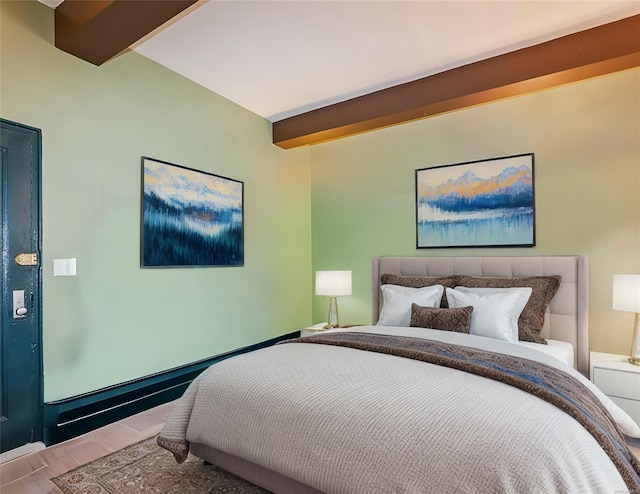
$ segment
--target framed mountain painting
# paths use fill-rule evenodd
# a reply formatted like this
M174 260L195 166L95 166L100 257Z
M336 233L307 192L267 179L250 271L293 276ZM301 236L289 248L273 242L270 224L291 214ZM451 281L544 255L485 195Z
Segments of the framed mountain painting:
M417 169L415 173L416 189L416 230L417 248L474 247L533 247L535 243L534 154L530 153L519 155Z
M142 210L141 267L171 267L244 266L244 243L243 182L217 175L146 157L141 158L142 179Z

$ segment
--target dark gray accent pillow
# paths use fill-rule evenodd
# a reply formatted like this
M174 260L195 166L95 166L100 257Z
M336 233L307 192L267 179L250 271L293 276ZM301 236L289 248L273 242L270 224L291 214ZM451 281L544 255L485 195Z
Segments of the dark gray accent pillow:
M469 306L458 308L437 308L423 307L413 303L412 308L410 326L427 328L470 334L471 316L474 307Z
M414 288L421 288L436 285L442 285L446 287L453 288L456 286L456 278L453 276L444 277L426 276L394 275L395 274L382 274L380 278L381 284L390 284ZM445 291L443 291L440 307L447 308L448 304Z
M532 293L519 318L518 323L519 340L547 344L546 340L540 336L544 323L545 313L550 302L560 286L562 277L557 275L549 276L515 277L511 278L503 277L477 277L456 275L457 285L472 288L501 288L532 287Z

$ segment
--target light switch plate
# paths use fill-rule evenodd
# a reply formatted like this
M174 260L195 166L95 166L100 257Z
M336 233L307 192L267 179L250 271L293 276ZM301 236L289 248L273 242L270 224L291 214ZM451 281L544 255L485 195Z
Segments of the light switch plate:
M69 259L53 259L53 276L76 276L76 258L71 258Z

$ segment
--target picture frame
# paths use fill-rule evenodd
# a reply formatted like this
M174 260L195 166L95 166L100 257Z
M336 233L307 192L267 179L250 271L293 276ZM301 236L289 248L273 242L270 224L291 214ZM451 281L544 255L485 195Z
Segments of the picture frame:
M423 168L415 170L416 248L484 247L535 247L535 202L534 153L517 155Z
M212 173L202 171L148 157L141 156L141 268L189 267L236 267L244 265L244 182Z

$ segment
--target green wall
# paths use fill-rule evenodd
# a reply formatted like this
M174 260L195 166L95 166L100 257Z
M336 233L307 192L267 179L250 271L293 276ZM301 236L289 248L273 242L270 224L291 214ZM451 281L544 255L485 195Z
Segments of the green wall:
M45 401L61 399L174 367L290 332L311 322L311 294L309 148L285 151L272 145L269 122L130 50L98 68L53 47L53 10L34 1L1 2L0 117L42 129L43 141L42 190L43 229L43 317ZM245 185L245 267L238 268L140 269L140 157L144 155L241 180ZM77 277L52 277L52 259L77 257Z
M625 72L305 148L284 151L272 145L269 122L133 52L126 52L98 68L53 47L53 10L32 0L23 2L1 2L0 116L43 130L43 266L45 400L55 400L139 377L293 331L307 324L326 320L327 298L313 296L313 271L320 269L353 269L354 296L339 298L341 323L370 322L370 258L377 255L510 255L587 254L590 259L591 346L593 350L628 353L633 315L611 310L612 274L640 272L640 69ZM537 247L529 248L415 250L414 170L419 168L531 152L536 154ZM144 155L245 181L245 266L241 268L139 269L140 156ZM52 277L52 258L78 258L77 277Z
M353 296L339 298L341 323L370 323L370 258L377 255L422 255L426 256L587 254L590 261L590 345L592 350L625 354L630 352L633 314L611 310L612 274L640 273L640 70L636 69L573 84L314 146L311 150L312 229L313 269L353 269ZM536 227L537 246L530 248L415 249L415 169L530 152L535 154ZM313 322L326 320L327 300L314 296Z

